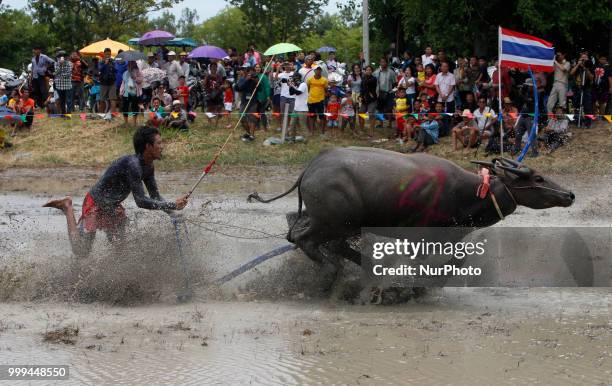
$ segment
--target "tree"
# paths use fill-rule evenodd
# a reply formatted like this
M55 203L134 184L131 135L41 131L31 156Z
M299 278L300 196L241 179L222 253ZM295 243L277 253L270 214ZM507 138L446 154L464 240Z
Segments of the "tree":
M168 11L165 11L158 17L150 20L147 30L161 30L166 31L176 36L178 28L177 27L177 23L175 15ZM146 32L145 30L141 32Z
M308 32L308 25L312 25L311 21L315 20L321 13L321 8L327 2L324 0L295 0L291 1L281 0L227 0L230 4L239 8L246 15L246 34L250 40L266 47L275 43L294 40Z
M248 44L251 39L244 32L244 27L246 24L246 17L240 9L233 7L226 7L216 15L203 22L201 25L195 27L192 37L199 41L204 42L226 49L230 47L235 47L241 51L246 50Z
M199 17L196 10L188 8L184 8L182 11L181 16L177 24L178 32L181 37L191 37L194 35Z
M147 13L165 9L181 2L183 0L29 0L28 4L32 12L33 17L39 24L48 26L50 32L54 35L61 46L67 49L77 49L90 42L106 38L116 39L123 34L135 35L142 32L143 26L148 26Z
M12 70L18 72L28 63L32 53L32 47L35 45L42 45L46 44L52 46L55 42L52 36L49 38L49 32L46 26L35 23L33 19L25 11L12 9L0 4L0 30L5 32L0 35L0 63L0 68L7 68Z

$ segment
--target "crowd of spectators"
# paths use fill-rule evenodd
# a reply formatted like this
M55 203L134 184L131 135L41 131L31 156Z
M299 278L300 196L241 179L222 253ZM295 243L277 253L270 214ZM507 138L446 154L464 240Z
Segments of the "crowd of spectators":
M49 113L65 117L76 111L99 112L109 119L121 112L127 125L130 116L136 125L140 115L150 125L187 130L200 107L211 125L217 126L223 118L227 128L232 127L232 117L241 116L244 130L243 141L253 141L257 130L267 130L272 123L280 126L286 113L290 141L298 134L336 137L343 132L376 140L376 137L394 137L414 151L423 151L438 142L440 137L450 136L455 150L478 148L481 144L487 152L499 152L502 134L505 150L515 153L520 151L531 128L536 105L540 118L539 143L552 151L566 141L569 120L572 116L588 129L595 116L612 113L612 103L608 103L612 85L612 73L605 55L592 56L587 52L580 52L571 62L562 51L557 51L553 74L535 73L532 78L525 71L503 67L499 77L496 58L455 56L451 60L442 48L436 52L428 46L420 56L405 51L400 58L390 53L379 59L377 67L364 62L362 57L345 67L332 51L324 58L317 52L290 53L270 61L251 44L243 55L231 47L223 60L188 61L186 52L176 53L163 47L148 53L146 60L126 62L112 57L110 49L106 49L101 57L83 58L76 51L70 54L58 49L53 58L42 53L38 46L33 51L30 82L28 86L8 96L0 85L0 106L27 117L15 125L30 127L35 106ZM161 69L162 78L149 82L145 75L150 69ZM533 87L538 90L538 101L534 100Z

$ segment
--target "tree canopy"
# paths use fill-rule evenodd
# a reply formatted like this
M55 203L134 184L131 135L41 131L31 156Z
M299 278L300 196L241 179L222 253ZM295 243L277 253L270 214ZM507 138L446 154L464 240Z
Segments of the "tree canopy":
M66 50L78 49L90 43L107 37L124 42L149 30L162 29L183 37L190 37L201 43L205 42L225 48L235 47L242 52L251 41L261 50L279 42L292 42L307 50L316 49L324 45L336 47L341 60L354 63L361 48L361 0L344 0L337 4L337 13L329 14L322 11L327 0L225 0L228 6L216 15L206 20L201 20L196 10L184 8L179 16L169 10L183 0L28 0L28 10L16 10L0 4L0 29L6 32L0 36L0 66L17 70L28 57L32 46L40 43L49 50L59 46ZM458 54L473 54L491 56L497 55L497 29L499 25L541 37L573 56L582 47L597 53L612 53L612 0L510 0L473 1L469 0L369 0L370 57L374 60L385 51L391 50L398 54L405 50L420 52L429 44L436 50L443 48L452 56Z

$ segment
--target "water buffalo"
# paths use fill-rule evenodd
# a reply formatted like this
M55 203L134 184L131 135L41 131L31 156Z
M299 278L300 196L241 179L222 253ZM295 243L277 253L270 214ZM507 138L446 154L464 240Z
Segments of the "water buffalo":
M326 258L320 247L324 244L328 245L328 251L360 264L360 254L347 244L347 239L359 235L361 227L427 226L432 227L486 227L496 223L515 211L519 204L536 210L558 206L567 207L574 203L575 195L529 168L506 158L495 159L491 162L472 161L491 171L490 189L484 198L477 197L476 192L483 179L477 174L466 170L448 160L426 154L406 155L387 150L360 147L326 149L315 157L305 169L296 182L287 192L268 200L261 199L255 191L248 199L268 203L288 194L297 188L299 204L297 215L287 215L291 226L286 238L301 248L311 259L321 262ZM306 207L306 211L302 212L302 201Z

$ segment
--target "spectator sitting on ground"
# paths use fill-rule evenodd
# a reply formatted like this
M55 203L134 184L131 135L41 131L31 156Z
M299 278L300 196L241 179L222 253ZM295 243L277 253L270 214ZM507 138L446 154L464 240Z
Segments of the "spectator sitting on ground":
M181 103L179 99L172 101L172 110L164 120L164 126L170 128L177 129L180 131L188 131L188 126L187 119L188 119L186 111L181 108Z
M59 110L58 106L59 96L52 82L50 80L50 85L49 90L47 96L47 98L44 103L45 108L48 115L52 115L59 114Z
M161 103L161 104L164 108L169 109L171 108L172 100L173 100L171 95L167 93L166 94L165 88L163 84L159 84L157 88L153 91L153 96L151 97L155 98L156 97L160 99Z
M438 122L439 128L439 136L442 137L449 135L451 122L451 117L445 114L444 107L444 102L436 102L435 107L435 112L434 119Z
M453 147L455 151L459 150L458 143L461 143L461 147L463 148L467 147L469 142L465 139L471 137L473 132L478 132L478 127L476 123L473 118L473 115L469 109L465 109L462 114L463 121L457 124L452 130L452 137Z
M494 111L487 105L486 98L482 97L479 97L478 102L478 108L472 112L473 114L478 126L478 131L471 134L469 146L473 147L477 146L478 142L490 138L493 134L493 126L497 120L497 117Z
M425 121L420 124L416 136L416 140L417 144L413 150L412 148L412 152L425 151L428 146L438 143L439 131L439 127L438 123L431 114L425 116Z
M21 120L18 121L18 127L25 127L30 129L33 123L35 102L30 96L29 90L24 88L21 93L20 101L17 104L16 112L21 115L25 115L25 121Z
M544 129L544 134L539 138L541 147L542 146L548 147L549 154L564 144L567 138L568 122L564 113L564 109L560 106L556 106L554 110L554 115L549 119L548 123Z
M9 98L8 97L6 94L6 89L4 85L0 85L0 107L5 107L8 103Z
M166 112L163 106L161 106L161 101L159 97L154 97L149 108L149 118L146 123L146 126L150 126L158 128L163 122L166 115Z
M16 112L18 102L19 102L20 97L19 92L16 88L11 91L11 96L7 104L7 108L14 112Z

